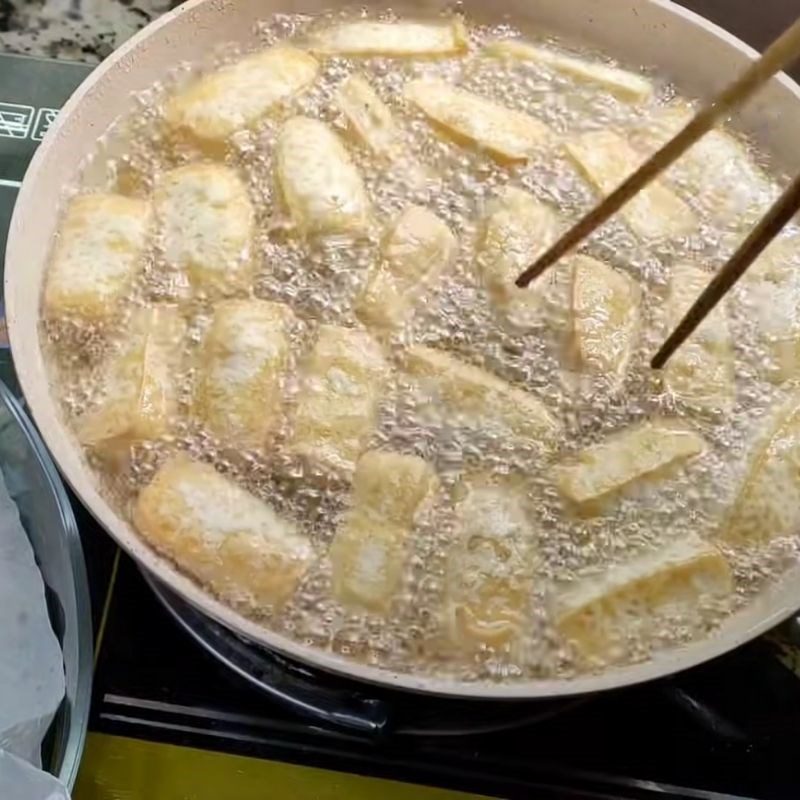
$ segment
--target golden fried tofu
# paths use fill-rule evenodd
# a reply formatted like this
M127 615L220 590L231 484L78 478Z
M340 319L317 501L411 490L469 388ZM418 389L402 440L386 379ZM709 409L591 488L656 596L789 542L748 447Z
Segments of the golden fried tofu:
M386 22L361 21L345 23L318 31L310 37L309 48L312 52L327 55L410 57L439 56L453 55L465 51L468 45L468 36L465 26L457 17L449 22L441 23Z
M388 372L388 366L378 343L365 331L322 324L315 344L301 368L301 386L293 421L293 430L288 443L289 449L310 461L336 473L350 474L375 427L381 394Z
M724 304L719 304L704 320L688 339L672 356L663 371L664 386L690 408L706 413L727 414L732 411L735 400L735 366L734 353ZM670 329L674 328L706 287L712 276L694 265L681 263L673 265L667 307L667 313Z
M781 404L773 410L765 426L766 434L757 442L750 456L745 476L732 509L720 532L723 539L737 545L762 544L772 539L796 534L800 517L800 474L797 467L800 456L800 398L795 394L787 404Z
M423 346L413 346L403 353L403 365L406 372L434 389L444 406L459 417L459 421L471 426L488 426L498 424L509 434L536 442L549 450L562 431L561 426L542 402L533 395L504 381L485 370L465 363L444 351Z
M600 574L579 581L557 597L555 618L557 629L587 657L614 658L615 649L619 647L631 622L645 623L654 615L667 608L691 613L704 597L717 598L728 596L733 590L732 572L724 556L711 545L696 536L692 535L635 557L629 561L603 570Z
M457 242L447 225L431 212L421 206L409 206L400 214L383 243L380 262L371 271L366 284L356 303L356 313L365 324L386 331L402 325L417 299L432 285L443 271L450 267L456 254Z
M538 312L542 296L537 284L521 289L515 285L516 278L556 239L559 229L559 219L555 210L528 192L514 187L504 187L487 205L483 222L483 230L477 254L476 264L480 279L495 305L518 321L523 321L526 312Z
M246 186L234 169L212 163L196 163L176 168L164 174L158 182L154 194L154 204L159 224L165 261L173 268L185 271L194 290L212 296L228 295L248 289L252 275L251 249L255 217Z
M438 80L420 79L410 81L405 88L405 97L456 140L474 145L502 161L526 161L538 150L550 143L552 135L547 125L525 113L513 110L480 96Z
M616 388L623 382L636 342L639 329L641 292L633 278L626 274L590 257L579 255L573 258L572 294L573 342L579 362L583 368L608 377L612 386Z
M402 149L399 130L388 106L383 102L369 83L363 76L355 74L345 79L338 87L335 98L336 104L345 117L356 138L362 143L375 155L390 160L399 155Z
M490 41L483 50L486 54L515 61L536 63L553 71L562 73L582 83L592 84L613 94L626 101L639 102L649 99L653 92L652 83L643 76L629 71L602 63L575 57L546 48L517 40L509 40Z
M795 235L783 235L773 241L744 275L742 283L746 288L757 325L759 337L767 357L760 366L765 377L776 385L795 379L800 373L800 239Z
M174 132L215 155L223 152L226 141L236 132L253 126L277 104L289 98L311 84L316 77L319 67L318 62L310 54L292 47L280 45L249 55L234 63L200 78L168 100L165 111L166 124Z
M462 496L455 508L455 540L447 560L444 617L446 631L452 643L458 647L469 650L484 645L499 647L513 642L523 633L528 616L533 586L533 574L536 563L535 533L520 488L509 481L493 481L485 477L470 477L460 488Z
M705 441L701 436L677 421L665 419L654 419L634 426L614 434L604 441L586 448L578 453L577 458L561 466L558 472L558 484L563 496L578 504L592 503L620 491L633 482L648 477L653 477L670 467L702 453L705 448Z
M215 305L213 320L202 347L198 382L194 400L194 412L210 432L226 444L251 449L263 447L268 438L281 424L282 385L289 358L289 341L287 329L294 316L287 305L255 299L221 301Z
M279 134L275 152L277 175L284 198L293 222L303 235L337 235L362 236L367 232L370 219L370 205L361 176L341 141L329 127L320 121L304 117L294 117L285 123Z
M689 149L666 174L678 179L718 221L746 227L752 224L765 213L777 195L777 186L750 156L743 141L720 127L708 132ZM695 111L685 103L675 102L660 108L653 114L643 118L638 137L642 144L653 151L663 146L693 119Z
M68 204L47 274L44 295L44 313L51 318L70 317L94 323L103 323L119 314L118 304L131 289L136 277L142 269L150 232L151 210L149 202L114 194L91 194L74 197Z
M419 457L381 451L368 451L359 458L354 474L352 505L336 534L330 549L334 595L342 604L364 608L377 613L386 613L401 583L406 560L406 542L419 509L432 497L438 486L438 479L432 467Z
M609 130L587 132L565 143L567 152L587 179L601 195L610 194L645 161L646 157L637 152L625 138ZM645 239L658 239L682 236L697 228L697 220L688 205L661 181L656 179L623 206L620 212L634 233Z
M141 441L155 439L168 432L177 412L177 375L184 346L185 322L174 306L154 306L134 311L120 352L113 354L104 368L105 395L99 405L76 419L78 441L99 455L114 460L124 459L129 453L131 446Z
M181 455L164 463L150 483L140 493L133 508L133 522L140 534L157 550L172 559L180 568L229 602L257 609L273 608L282 604L291 596L315 556L310 542L298 532L292 522L279 516L272 507L208 465Z

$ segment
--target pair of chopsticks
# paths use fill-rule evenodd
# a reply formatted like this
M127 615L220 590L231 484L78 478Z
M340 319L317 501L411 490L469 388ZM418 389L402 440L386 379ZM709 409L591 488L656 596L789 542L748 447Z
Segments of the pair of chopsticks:
M765 82L800 56L800 19L798 19L739 77L701 110L682 130L565 234L517 278L516 285L523 288L570 251L592 232L620 210L622 206L672 164L721 119L750 98ZM777 200L729 260L714 277L658 351L650 363L653 368L660 369L745 272L800 208L800 175Z

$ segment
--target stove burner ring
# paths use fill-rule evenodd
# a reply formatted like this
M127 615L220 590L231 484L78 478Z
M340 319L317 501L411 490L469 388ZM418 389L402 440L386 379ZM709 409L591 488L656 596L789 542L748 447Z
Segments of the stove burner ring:
M323 725L370 737L401 735L444 737L486 734L539 722L583 704L586 698L576 697L561 699L509 702L457 700L426 695L420 702L420 696L405 691L384 689L315 670L244 639L204 615L142 570L145 580L174 620L204 649L242 678L288 708Z

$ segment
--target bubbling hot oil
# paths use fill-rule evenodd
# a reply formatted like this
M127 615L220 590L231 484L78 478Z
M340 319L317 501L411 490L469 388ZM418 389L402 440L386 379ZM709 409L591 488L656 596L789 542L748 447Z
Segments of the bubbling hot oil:
M356 244L346 241L304 242L293 236L274 184L272 149L281 120L298 113L324 120L345 136L345 125L332 100L339 81L356 71L364 73L400 123L407 156L402 169L387 167L351 141L349 148L364 178L379 221L384 225L409 203L425 204L449 225L460 241L459 259L389 345L396 352L411 341L443 347L536 394L564 423L566 432L558 457L568 455L654 413L682 416L710 442L707 452L669 480L628 492L600 516L585 519L567 515L553 483L552 463L534 447L508 441L491 430L469 431L424 417L416 392L397 374L384 399L371 446L419 455L435 465L443 484L438 501L419 521L413 533L404 583L385 618L345 609L332 599L327 548L349 502L348 488L329 482L281 452L282 431L266 452L234 452L190 421L195 352L210 321L211 303L190 294L184 277L166 267L156 240L144 271L110 335L72 325L50 325L45 329L53 383L68 419L100 400L102 364L124 340L127 316L135 306L180 299L190 320L185 372L180 376L181 417L168 437L136 446L129 466L114 473L97 463L97 479L121 513L129 515L130 503L167 456L179 450L211 463L297 522L322 554L287 605L278 612L241 608L269 627L300 642L396 671L447 675L464 680L571 676L583 668L553 630L550 614L554 590L642 551L696 531L711 536L731 501L756 429L781 392L759 378L758 365L765 359L744 304L731 302L731 321L737 348L737 405L723 420L689 414L663 392L646 365L665 331L657 310L663 305L670 265L686 259L716 268L730 252L748 220L725 226L697 195L682 193L701 221L700 233L651 248L639 243L622 222L615 219L590 237L587 252L632 275L643 288L643 330L623 388L614 392L601 380L565 376L563 355L568 315L567 274L556 267L544 278L544 310L536 325L518 328L497 317L476 279L473 265L483 205L500 186L519 185L557 208L568 225L596 199L567 159L552 151L510 168L441 137L401 99L405 81L422 75L450 81L545 121L558 135L605 128L647 137L647 117L675 93L653 75L658 89L648 108L634 107L533 64L510 64L479 55L481 41L519 33L504 26L470 28L472 44L468 57L433 60L327 58L315 85L251 131L237 133L225 161L246 177L258 216L253 295L288 304L300 320L290 333L295 357L308 349L317 322L357 325L352 302L378 256L379 234ZM525 478L537 561L527 630L515 645L460 654L443 645L442 607L448 554L454 539L451 494L462 475L475 470ZM162 98L192 73L181 67L163 83L136 99L135 111L106 135L86 167L83 188L104 187L135 196L147 196L162 171L200 156L165 146L159 128ZM625 661L646 660L655 650L707 635L724 616L742 605L795 557L795 541L778 540L756 552L728 552L735 571L736 591L730 601L693 610L691 617L672 611L631 626ZM279 14L259 27L264 45L298 36L343 15L315 18ZM285 387L289 409L298 388L294 363ZM213 63L233 62L241 54L227 49ZM673 173L680 192L680 168Z

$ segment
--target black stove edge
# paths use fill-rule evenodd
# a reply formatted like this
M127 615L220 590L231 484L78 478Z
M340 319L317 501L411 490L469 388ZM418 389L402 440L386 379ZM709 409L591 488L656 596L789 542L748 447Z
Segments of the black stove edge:
M466 746L460 763L453 763L452 751L443 752L432 746L421 760L417 753L392 752L382 747L364 747L364 742L342 734L333 735L325 730L325 743L292 741L294 736L308 732L308 725L283 726L257 733L249 726L231 730L228 718L225 731L217 727L207 713L200 722L197 714L168 708L168 704L156 711L147 704L139 706L134 698L110 697L105 708L118 707L117 711L105 710L98 716L95 731L149 741L155 740L180 746L199 747L204 741L206 748L227 753L340 772L478 794L510 800L677 800L759 800L751 796L694 789L660 782L618 777L536 763L528 764L525 777L506 772L507 764L474 759ZM492 774L503 775L497 778L487 777Z

